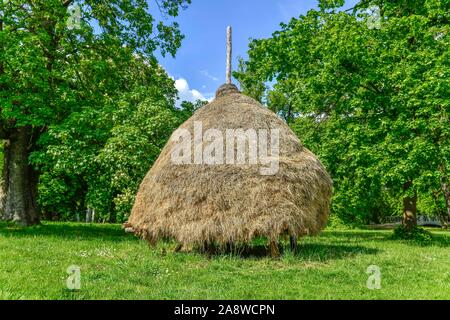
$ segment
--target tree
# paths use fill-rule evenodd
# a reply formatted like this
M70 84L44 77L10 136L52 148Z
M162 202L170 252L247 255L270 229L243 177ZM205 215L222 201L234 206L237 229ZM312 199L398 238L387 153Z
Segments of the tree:
M171 133L180 122L178 112L174 107L176 92L173 80L157 65L132 56L128 62L128 68L119 74L126 80L115 79L114 84L119 87L104 101L95 105L88 104L59 123L51 125L39 140L40 148L31 154L31 162L39 168L41 173L40 177L38 202L43 213L47 218L70 219L77 213L82 214L88 208L95 208L96 216L100 221L120 222L126 217L132 204L137 187L148 169L155 159ZM118 74L115 70L111 75Z
M333 176L335 191L332 210L345 219L366 222L389 203L393 196L401 199L405 227L412 228L415 224L418 196L440 189L440 166L448 166L450 155L448 147L450 121L448 75L448 15L443 2L434 0L413 1L377 1L371 4L379 5L381 29L373 28L368 24L367 1L361 1L352 12L337 11L334 7L342 5L343 1L323 1L321 11L311 10L308 14L281 25L281 30L274 33L272 38L253 41L250 45L249 58L245 63L244 72L236 72L235 77L249 87L253 82L257 87L261 81L272 84L267 97L283 97L281 106L293 108L292 127L306 145L319 155Z
M115 106L110 97L118 90L130 90L133 84L128 73L122 74L129 67L134 55L139 54L149 63L156 65L155 51L159 50L163 54L175 54L183 38L176 23L168 24L156 22L150 12L149 3L144 0L81 1L63 0L37 0L29 1L9 0L0 2L1 21L0 26L1 49L0 64L0 103L1 107L0 138L4 140L4 169L0 199L0 215L3 219L12 220L25 225L39 222L35 201L38 177L38 173L29 163L29 154L37 149L37 143L45 145L46 133L52 125L63 123L69 118L75 118L86 110L109 104L111 109ZM164 15L174 17L178 15L179 9L187 6L191 0L160 0L153 3ZM71 6L76 6L80 24L76 26L67 25Z
M74 219L77 213L80 217L86 210L95 209L96 221L115 222L124 222L128 217L139 185L149 168L156 159L171 133L197 109L203 105L202 100L195 103L182 102L181 108L174 108L176 93L173 80L157 64L153 65L139 57L134 56L130 61L131 68L125 69L121 75L127 79L122 88L115 90L116 94L109 97L110 102L103 103L97 107L88 106L67 118L61 123L50 126L48 131L42 136L42 145L39 151L33 152L31 156L32 163L40 168L41 173L38 202L42 213L49 219ZM132 84L131 88L126 88L126 84Z

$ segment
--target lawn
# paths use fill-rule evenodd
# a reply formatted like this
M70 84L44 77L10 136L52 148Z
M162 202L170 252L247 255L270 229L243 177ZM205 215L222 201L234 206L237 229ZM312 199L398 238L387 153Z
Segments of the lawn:
M430 245L389 239L392 230L326 230L319 237L302 239L297 256L293 255L287 248L280 259L272 259L261 254L260 250L242 255L226 253L209 256L199 253L173 253L174 243L162 242L154 249L150 249L145 242L123 232L119 225L93 225L45 222L41 226L25 229L0 223L0 299L450 299L450 233L438 230L433 232L434 239ZM67 268L71 265L78 265L81 271L81 291L71 291L66 288ZM381 267L381 290L371 290L367 288L367 269L371 264Z

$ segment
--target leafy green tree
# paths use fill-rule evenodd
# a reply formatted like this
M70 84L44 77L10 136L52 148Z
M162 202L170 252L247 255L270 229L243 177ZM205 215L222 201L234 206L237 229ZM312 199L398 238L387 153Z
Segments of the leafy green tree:
M129 212L139 183L152 163L156 158L169 135L181 121L180 111L173 108L176 94L173 82L157 64L152 65L143 60L132 57L133 67L120 74L127 79L107 100L96 106L88 105L73 113L60 123L52 125L39 141L41 148L31 154L31 162L40 168L41 172L38 201L45 217L72 218L74 213L83 214L87 207L95 209L97 218L102 221L114 222L123 220Z
M181 103L181 107L178 109L179 113L180 120L185 121L191 117L196 111L204 106L209 102L207 101L199 99L198 99L194 102L186 101L182 101Z
M424 0L420 1L361 1L352 12L335 10L344 1L322 1L320 11L313 10L285 24L270 39L255 40L250 44L249 57L243 68L244 72L236 72L235 77L248 88L260 85L261 81L271 85L266 97L269 107L283 115L289 110L289 117L284 116L306 145L319 155L333 176L335 190L333 210L346 220L375 221L377 212L392 209L391 198L401 198L405 227L412 228L416 223L417 200L420 195L443 194L442 179L450 163L450 94L449 89L448 14L444 1ZM365 10L374 3L380 10L380 29L372 26L373 17Z
M109 1L73 0L34 0L28 1L9 0L0 2L0 107L0 138L4 140L4 166L0 197L0 214L3 219L13 220L25 225L36 223L40 220L36 210L36 194L39 172L29 164L30 153L38 150L36 146L45 146L50 136L47 132L55 125L84 124L93 121L102 121L101 116L107 108L116 109L119 95L138 89L135 83L136 76L126 70L132 69L136 54L154 67L156 63L155 52L174 55L179 47L183 38L176 23L168 24L156 21L152 15L149 3L144 0L113 0ZM191 0L157 0L151 4L167 17L177 17L180 8L186 7ZM100 143L106 140L111 131L96 131L97 125L91 122L87 132L80 132L76 126L69 128L84 137L80 141L86 142L86 135L93 134L89 137L93 143ZM61 181L54 191L74 193L72 199L79 191L81 182L69 181L78 185L76 189ZM74 162L93 161L90 155L80 154L80 158L74 158ZM59 139L70 139L63 130ZM166 81L165 85L172 88L173 84ZM44 175L42 181L48 181L49 177ZM160 94L165 94L166 86Z
M176 94L173 82L158 65L152 66L141 59L134 59L135 68L130 70L130 77L137 77L132 81L135 87L130 91L121 91L101 108L86 107L77 114L67 118L63 123L51 126L42 139L43 145L41 149L31 155L32 163L40 167L42 172L40 181L38 202L45 217L49 219L74 219L75 213L82 217L87 208L95 209L96 220L107 222L123 222L128 218L139 184L150 167L156 159L171 133L205 103L204 101L190 102L183 101L180 108L174 108L174 101ZM166 88L164 93L161 88Z

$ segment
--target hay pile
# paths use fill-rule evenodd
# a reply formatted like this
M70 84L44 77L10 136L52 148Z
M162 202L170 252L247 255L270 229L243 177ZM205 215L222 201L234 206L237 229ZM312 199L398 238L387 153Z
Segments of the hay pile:
M273 113L254 100L241 94L234 85L224 85L216 92L216 99L198 111L180 127L189 130L193 134L194 121L201 121L204 131L210 128L219 129L225 137L225 129L279 129L279 171L274 175L261 175L261 164L222 164L216 165L194 164L174 164L170 157L176 140L170 139L160 156L146 176L139 189L131 215L126 226L153 245L160 238L172 238L184 245L247 243L257 236L266 236L272 243L276 242L280 234L288 233L294 240L303 235L315 235L323 229L327 221L332 190L332 181L324 168L317 158L303 146L287 125Z

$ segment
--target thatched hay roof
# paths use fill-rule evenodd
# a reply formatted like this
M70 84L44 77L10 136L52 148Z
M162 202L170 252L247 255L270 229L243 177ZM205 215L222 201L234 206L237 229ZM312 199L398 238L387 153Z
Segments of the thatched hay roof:
M324 168L317 158L303 146L287 125L273 113L254 100L240 93L234 85L224 85L217 92L215 100L199 110L179 128L188 130L193 135L194 121L201 121L204 131L210 128L219 129L225 137L225 129L279 129L279 171L273 175L261 175L260 164L220 164L216 165L196 164L174 164L171 155L176 140L171 138L141 184L127 226L132 227L135 233L152 243L161 238L170 237L185 245L212 243L248 242L256 236L266 236L273 241L281 234L286 232L294 237L317 234L325 226L329 213L329 208L332 189L332 181Z

